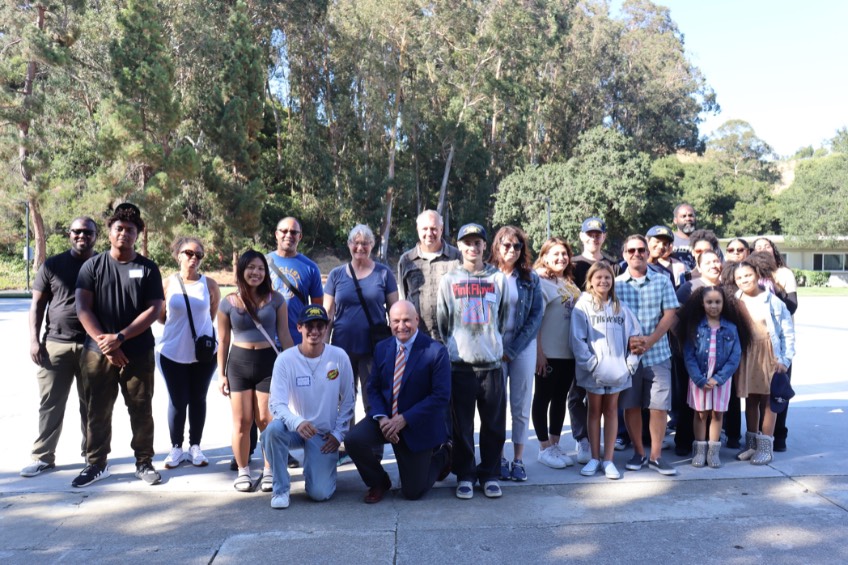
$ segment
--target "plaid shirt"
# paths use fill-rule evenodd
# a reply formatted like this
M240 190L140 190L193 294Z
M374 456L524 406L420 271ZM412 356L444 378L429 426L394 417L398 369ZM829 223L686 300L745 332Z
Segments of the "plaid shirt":
M665 310L679 308L679 303L675 294L673 286L668 277L648 269L645 277L640 284L627 271L615 278L615 291L620 301L634 312L642 328L643 335L649 335L653 333L663 315ZM667 360L672 357L667 335L663 335L656 344L641 357L642 366L651 366Z

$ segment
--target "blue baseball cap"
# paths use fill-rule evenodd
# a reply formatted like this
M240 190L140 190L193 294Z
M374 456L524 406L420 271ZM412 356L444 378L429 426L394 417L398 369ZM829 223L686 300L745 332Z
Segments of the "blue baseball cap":
M481 225L474 223L470 223L462 226L459 231L457 238L457 240L461 240L468 236L476 236L481 238L485 241L487 238L486 230Z
M788 406L789 400L796 395L791 386L787 373L781 372L776 372L773 376L770 388L770 407L773 413L782 413Z
M581 232L586 233L593 231L598 231L602 233L606 233L607 231L606 225L604 221L597 217L591 217L583 221L581 228Z
M328 323L329 321L328 315L323 306L312 304L303 309L297 322L299 324L304 324L311 321L322 321Z
M645 236L648 238L665 238L673 242L674 240L674 234L667 226L658 225L650 228Z

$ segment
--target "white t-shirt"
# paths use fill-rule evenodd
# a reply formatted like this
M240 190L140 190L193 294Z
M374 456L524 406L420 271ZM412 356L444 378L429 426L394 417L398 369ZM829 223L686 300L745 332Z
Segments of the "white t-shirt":
M353 373L348 356L341 348L326 343L322 355L314 359L303 356L297 346L287 349L277 357L274 366L270 391L269 405L274 418L283 420L289 430L295 430L303 421L309 421L321 434L332 433L340 443L349 429L354 413Z

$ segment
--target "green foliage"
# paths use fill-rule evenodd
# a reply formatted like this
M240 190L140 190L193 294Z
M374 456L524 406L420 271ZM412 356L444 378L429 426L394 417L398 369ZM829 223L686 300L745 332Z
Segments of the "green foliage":
M495 226L510 224L521 225L531 238L535 250L540 247L546 236L546 199L550 198L551 214L551 234L565 237L576 242L582 220L591 216L600 216L606 220L611 241L620 241L631 233L640 233L644 228L646 211L650 206L646 197L649 186L649 161L646 155L635 150L631 141L622 134L600 126L584 134L575 150L575 155L568 162L529 167L508 176L502 181L497 192L493 222Z
M798 282L798 286L803 287L827 287L831 273L826 271L814 271L799 269L792 269L795 278Z
M786 233L798 236L831 236L848 234L848 217L845 213L844 203L848 201L848 153L835 153L825 157L810 159L799 163L795 173L795 180L790 188L780 194L778 200L781 224Z

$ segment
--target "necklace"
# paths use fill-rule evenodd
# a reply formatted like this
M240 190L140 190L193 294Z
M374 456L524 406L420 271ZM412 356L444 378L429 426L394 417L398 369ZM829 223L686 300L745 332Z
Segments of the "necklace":
M322 358L325 351L326 351L326 347L323 347L321 353L318 358L316 363L315 363L314 367L310 365L309 361L309 357L304 354L302 348L302 344L298 344L298 351L303 357L308 369L311 373L311 377L314 378L316 372L321 365Z

